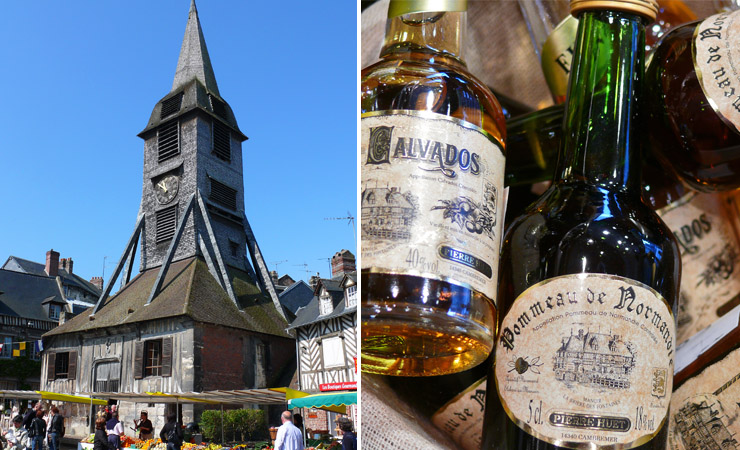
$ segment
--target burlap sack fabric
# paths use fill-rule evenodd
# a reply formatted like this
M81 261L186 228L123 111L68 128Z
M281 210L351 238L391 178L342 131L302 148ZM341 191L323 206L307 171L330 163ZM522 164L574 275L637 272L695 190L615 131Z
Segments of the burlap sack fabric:
M516 0L470 0L468 12L468 32L464 57L470 71L492 88L535 109L539 109L552 104L552 99L541 71L539 61L535 55L528 31ZM363 449L372 450L404 449L409 450L456 448L455 444L423 418L389 392L381 377L363 375L361 398L361 440ZM361 68L377 61L383 39L389 0L380 0L363 11L361 19ZM715 12L712 0L686 0L686 4L700 17L705 17Z

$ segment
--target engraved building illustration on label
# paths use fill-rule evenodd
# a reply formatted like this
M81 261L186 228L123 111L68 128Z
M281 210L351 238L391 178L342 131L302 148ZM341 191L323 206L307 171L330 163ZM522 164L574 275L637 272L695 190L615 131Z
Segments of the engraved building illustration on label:
M364 239L376 238L397 241L407 241L411 235L411 228L417 215L417 202L415 196L409 192L403 194L397 186L387 188L368 188L362 191L361 200L362 234Z
M631 388L630 376L635 366L635 352L631 343L623 341L620 336L616 335L588 331L584 332L584 328L578 328L578 334L571 334L561 339L562 344L553 358L553 370L557 378L569 387L574 383L596 388L604 388L612 390Z
M674 415L674 427L685 449L690 450L738 450L738 442L726 425L727 417L723 412L722 406L716 397L709 395L700 395L687 401Z

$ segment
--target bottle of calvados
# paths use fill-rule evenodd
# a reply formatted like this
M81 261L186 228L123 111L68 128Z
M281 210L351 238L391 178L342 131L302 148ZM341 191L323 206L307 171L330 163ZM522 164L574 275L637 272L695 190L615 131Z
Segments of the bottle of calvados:
M386 35L380 61L361 72L361 212L362 216L361 333L362 371L391 375L424 376L461 372L483 362L491 351L496 321L495 298L503 213L503 194L505 121L498 103L485 85L469 74L461 56L467 4L466 0L415 0L390 2Z
M499 292L500 322L493 369L489 379L484 448L531 449L560 448L665 448L665 420L671 398L677 303L680 278L680 258L677 240L653 210L641 200L638 108L642 95L641 80L644 68L644 28L658 10L654 0L572 0L571 7L579 22L566 110L565 132L554 182L542 197L508 227L502 247ZM499 429L497 411L504 411L505 424Z

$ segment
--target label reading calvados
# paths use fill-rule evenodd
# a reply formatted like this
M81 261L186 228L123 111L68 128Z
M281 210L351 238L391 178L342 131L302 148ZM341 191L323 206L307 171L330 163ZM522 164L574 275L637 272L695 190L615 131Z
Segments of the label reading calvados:
M495 358L495 372L498 395L507 414L518 426L537 438L558 446L575 449L588 447L589 443L612 446L617 449L626 449L642 445L657 434L666 419L672 387L675 320L665 300L649 287L632 280L604 274L578 274L556 277L530 287L518 297L502 322Z
M475 383L444 406L432 416L432 421L435 426L449 435L464 450L477 450L481 448L486 392L486 377Z
M438 114L407 111L386 111L363 115L361 123L362 136L360 160L362 165L361 209L362 227L362 268L373 272L415 275L458 284L481 292L495 301L499 251L503 221L502 209L503 183L505 158L498 142L482 130L459 120Z
M740 447L737 439L740 432L740 407L737 402L740 398L740 350L735 350L720 361L706 368L698 375L690 379L674 392L671 401L671 416L668 428L668 449L673 450L713 449L735 450Z
M721 118L731 127L740 133L740 11L722 13L711 16L700 23L696 28L694 36L694 64L696 73L704 93L712 106Z
M673 232L679 244L682 263L681 286L678 317L677 344L681 343L712 323L734 306L731 302L740 294L740 267L735 271L735 265L740 263L740 246L725 208L723 198L717 194L691 193L657 212Z

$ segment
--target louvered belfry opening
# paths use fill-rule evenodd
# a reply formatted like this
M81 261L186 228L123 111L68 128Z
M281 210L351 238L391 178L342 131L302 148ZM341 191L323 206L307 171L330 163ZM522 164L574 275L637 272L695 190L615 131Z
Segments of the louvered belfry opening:
M156 224L156 245L171 240L175 234L178 216L178 205L176 204L156 212L155 220Z
M161 126L158 130L157 135L158 157L158 162L162 162L175 156L180 153L179 136L179 121L173 121Z
M178 112L181 108L182 100L184 95L183 91L163 101L160 114L160 119L163 119L169 116Z
M218 121L213 121L213 153L219 158L227 162L231 162L230 136L230 132L227 126Z
M225 103L213 95L209 93L209 97L212 109L215 114L223 118L227 118L226 107Z
M237 191L234 189L210 177L210 190L209 199L218 204L232 210L236 210L236 197Z

